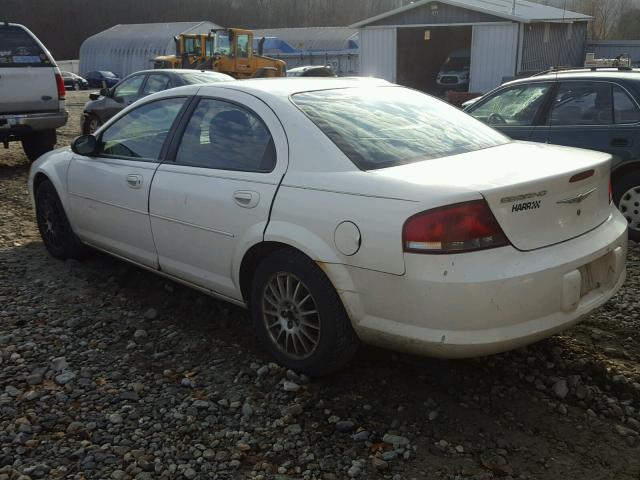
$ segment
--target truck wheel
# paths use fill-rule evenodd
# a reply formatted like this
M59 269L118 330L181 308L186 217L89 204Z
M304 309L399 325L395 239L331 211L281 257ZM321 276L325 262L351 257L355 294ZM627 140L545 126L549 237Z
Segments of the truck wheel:
M35 193L36 215L37 224L44 244L48 252L54 257L60 259L65 259L69 258L78 259L82 258L86 255L87 249L80 241L73 231L69 223L62 204L53 184L48 180L44 180L39 184Z
M56 134L56 130L46 130L34 132L23 138L21 142L25 153L29 161L33 162L39 158L43 154L53 150L57 140Z
M350 320L335 289L323 271L312 261L300 252L292 250L282 250L274 253L260 263L254 275L250 303L252 317L257 334L262 344L276 360L286 367L315 376L325 375L340 368L354 356L359 344L359 340L351 325Z
M614 186L614 201L619 210L625 217L629 224L629 238L636 242L640 242L640 171L636 171L628 174L621 178Z
M82 128L82 132L86 135L95 133L95 131L103 124L96 115L90 114L85 116L83 121Z

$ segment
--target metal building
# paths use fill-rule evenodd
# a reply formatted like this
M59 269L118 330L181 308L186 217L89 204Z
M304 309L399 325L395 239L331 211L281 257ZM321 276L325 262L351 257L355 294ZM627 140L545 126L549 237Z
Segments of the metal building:
M419 0L411 4L358 22L350 27L360 29L360 58L361 74L380 77L398 83L427 91L434 90L437 73L453 51L470 51L470 70L469 91L484 93L501 84L504 79L544 70L557 65L576 66L583 65L589 16L523 0Z
M302 28L286 28L254 30L254 42L258 42L261 37L265 37L264 48L264 55L285 60L288 69L300 66L313 65L331 65L334 71L340 76L354 76L359 74L359 45L358 30L345 27L306 27Z
M119 24L86 39L80 47L79 70L81 75L94 70L112 71L122 77L136 71L153 68L152 60L158 55L172 55L176 53L176 48L174 37L182 33L207 33L212 29L223 28L213 23L206 21L194 22L131 24Z
M600 41L589 41L586 48L586 53L594 53L597 58L609 58L611 59L621 55L625 57L630 58L633 66L638 68L640 65L640 40L602 40Z

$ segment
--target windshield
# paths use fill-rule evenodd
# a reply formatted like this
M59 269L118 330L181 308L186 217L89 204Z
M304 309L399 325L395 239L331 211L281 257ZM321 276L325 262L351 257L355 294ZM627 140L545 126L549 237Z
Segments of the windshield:
M302 93L292 96L294 102L361 170L372 170L469 152L508 143L508 138L452 106L425 94L401 87L379 87L375 88L328 90Z
M0 29L0 68L5 67L38 66L51 66L51 62L46 54L38 44L26 31L19 27L11 26L5 26Z
M102 74L103 77L110 78L118 78L113 72L105 71L101 71L98 73Z
M443 71L451 71L470 70L470 58L460 57L452 57L454 58L449 58L445 64L442 68Z

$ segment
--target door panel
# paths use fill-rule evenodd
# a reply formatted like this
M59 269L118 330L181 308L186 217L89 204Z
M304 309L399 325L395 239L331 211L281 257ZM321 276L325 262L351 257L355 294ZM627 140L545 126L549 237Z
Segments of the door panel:
M119 119L105 130L100 137L101 150L95 157L74 156L67 174L71 221L78 236L85 241L148 266L157 268L158 262L152 235L148 211L149 193L154 174L159 165L163 144L187 98L182 97L159 100L142 105Z
M561 83L550 106L546 125L537 127L532 136L531 141L543 142L600 151L612 154L617 160L627 160L635 158L634 151L636 147L638 126L634 124L615 124L625 122L627 118L636 119L637 112L633 109L629 112L623 101L627 99L626 94L616 85L606 82L582 81L568 81Z
M148 197L150 184L158 164L107 158L90 158L75 155L68 172L68 185L73 223L80 238L98 246L109 250L151 267L157 267L157 258L150 228L148 212ZM137 179L137 186L132 185L131 178Z
M226 100L202 99L194 111L179 142L173 161L167 161L158 168L151 188L150 211L152 230L159 257L160 268L165 272L232 298L242 299L239 287L234 280L234 261L246 250L247 246L262 240L274 195L287 166L288 152L286 137L279 122L273 113L264 103L250 95L214 87L203 87L199 94L209 97L224 97ZM265 163L263 152L273 151L272 161ZM247 123L238 124L244 113L251 120ZM239 141L234 144L233 139L237 132ZM271 142L263 133L270 134Z

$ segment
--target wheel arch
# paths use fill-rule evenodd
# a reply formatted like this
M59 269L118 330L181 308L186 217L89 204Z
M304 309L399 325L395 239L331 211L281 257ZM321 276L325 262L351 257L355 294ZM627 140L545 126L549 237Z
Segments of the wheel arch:
M611 180L615 188L615 183L623 177L631 173L636 172L640 172L640 160L635 160L622 163L613 169L611 173Z

